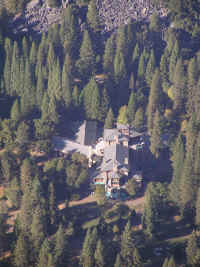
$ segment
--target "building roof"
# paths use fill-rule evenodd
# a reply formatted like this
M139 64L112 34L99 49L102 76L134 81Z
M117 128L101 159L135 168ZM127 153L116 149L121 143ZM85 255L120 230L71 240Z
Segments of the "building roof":
M120 180L121 176L120 173L115 171L110 171L112 172L108 172L108 178L110 179L115 178L119 178Z
M117 129L122 130L129 130L130 127L129 124L123 124L117 123Z
M114 139L121 134L119 132L118 129L115 128L113 129L104 129L104 139L105 141L109 141L116 140Z
M98 137L98 126L96 121L87 121L85 120L80 126L76 135L76 142L77 142L83 145L91 145L95 144Z
M114 144L112 145L104 148L104 156L103 161L101 165L101 170L103 171L107 171L112 170L115 168L119 169L119 168L123 166L127 166L124 161L125 161L125 158L129 158L129 152L128 148L120 144Z
M129 139L129 137L128 136L123 134L118 131L120 130L116 128L114 129L104 129L104 140L107 141L112 141L116 140L117 137L119 141L128 141Z

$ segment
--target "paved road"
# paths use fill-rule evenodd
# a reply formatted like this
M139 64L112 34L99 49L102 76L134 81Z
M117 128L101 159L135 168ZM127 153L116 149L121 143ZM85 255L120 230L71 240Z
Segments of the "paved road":
M53 140L54 145L57 151L58 150L64 152L62 153L75 152L80 152L82 154L86 155L88 158L89 152L89 146L82 145L68 139L60 137L54 137Z

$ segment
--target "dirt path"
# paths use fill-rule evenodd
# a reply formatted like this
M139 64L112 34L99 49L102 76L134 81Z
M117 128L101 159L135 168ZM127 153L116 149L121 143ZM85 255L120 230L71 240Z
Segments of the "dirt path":
M129 200L122 202L124 203L131 208L135 208L137 212L141 212L143 211L144 201L144 196L136 199ZM69 204L70 207L74 206L79 205L95 202L96 202L95 197L91 195L83 199L76 201L70 201Z

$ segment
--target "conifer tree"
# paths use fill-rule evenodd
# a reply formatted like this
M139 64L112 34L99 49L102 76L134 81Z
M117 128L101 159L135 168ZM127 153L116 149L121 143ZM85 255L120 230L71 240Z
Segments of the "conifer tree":
M143 262L141 256L137 247L135 247L133 251L133 265L131 266L136 267L143 267Z
M5 42L4 46L5 52L5 63L4 67L3 76L5 88L6 93L9 95L11 95L11 73L12 57L12 51L13 46L10 39L6 38L5 37Z
M196 58L192 58L189 62L187 72L187 94L188 92L187 99L187 114L190 116L194 111L195 113L195 104L197 97L197 92L198 90L196 89L198 81L198 69L197 62ZM183 80L186 82L186 79Z
M169 65L169 78L171 82L173 82L174 76L175 67L179 56L180 50L178 40L176 40L175 44L171 53Z
M78 107L80 103L79 102L79 90L77 85L75 85L73 89L72 95L72 99L74 107Z
M63 21L62 21L59 34L60 34L60 38L65 49L65 53L67 53L71 56L78 56L77 53L77 40L80 38L78 30L78 23L77 18L79 17L74 15L76 14L73 14L73 9L71 5L68 5L64 11Z
M30 60L29 60L31 65L31 69L32 73L35 73L35 69L37 58L37 50L36 43L34 42L32 42L32 44L30 52Z
M171 256L168 262L168 267L178 267L178 265L177 265L173 256Z
M42 68L40 68L40 72L39 70L37 79L36 92L36 101L37 105L39 108L40 110L41 108L42 102L45 90L45 81L44 76L42 70Z
M21 110L23 115L25 116L31 112L35 106L36 102L36 96L35 92L36 92L33 78L29 61L27 59L25 67L24 90L24 91L22 95L21 102Z
M196 85L198 81L198 66L196 57L193 57L189 62L187 71L188 81L187 80L188 86L188 90L190 90L190 88Z
M72 80L72 71L71 60L69 56L70 55L67 55L63 66L62 75L62 91L63 97L65 104L66 108L68 108L69 110L72 100L72 85L73 87Z
M183 170L181 178L181 187L180 185L181 191L181 208L182 216L187 217L185 216L189 216L191 220L193 217L195 205L196 196L197 192L197 187L196 183L197 183L195 175L194 177L193 166L193 161L192 156L190 152L187 152L183 167Z
M123 262L121 257L119 252L116 257L116 258L115 262L114 267L122 267L123 266Z
M199 250L197 237L195 231L193 231L189 239L188 240L186 249L187 263L191 265L192 266L197 266L195 265L199 263L199 258L197 257L198 255Z
M44 215L43 217L43 212L42 208L44 208L43 206L37 205L35 209L33 214L32 223L30 228L31 236L31 240L33 245L34 251L36 255L38 254L45 237L47 230L46 219Z
M163 263L162 267L168 267L168 263L169 261L168 257L166 257Z
M63 264L64 261L64 259L66 263L66 255L67 241L65 232L62 225L59 225L59 227L56 233L55 240L54 254L54 258L56 266L59 266Z
M92 30L92 31L97 32L99 32L101 29L101 24L100 19L97 8L96 3L95 1L90 1L89 5L88 6L87 18L87 22Z
M128 52L127 36L126 31L126 26L122 25L124 26L120 26L117 31L116 42L116 52L117 54L122 53L124 57L126 57Z
M166 48L161 58L160 63L160 68L162 80L162 84L165 91L167 91L168 90L170 86L169 77L169 60L170 54L167 48Z
M104 52L103 63L104 72L113 75L114 71L114 65L113 65L115 53L115 37L113 33L108 39L106 42L105 48Z
M14 250L14 265L17 267L22 267L20 266L29 267L30 265L30 250L29 252L30 246L28 240L29 239L25 236L24 232L21 232L18 237L15 249Z
M24 193L22 198L20 210L19 221L20 231L24 232L24 233L28 234L30 233L30 229L32 221L32 202L30 198L30 191L26 186L26 189Z
M92 43L88 32L87 30L84 32L83 39L80 50L80 57L78 62L77 63L79 71L82 77L87 78L91 75L94 70L95 64L95 55L92 47Z
M154 51L152 48L151 52L150 57L147 64L146 71L145 75L147 84L150 86L152 81L152 79L156 66L156 61Z
M149 55L148 54L146 50L147 49L144 49L139 59L138 71L137 76L139 80L140 78L140 80L144 79L145 74L148 60Z
M27 38L25 37L23 37L22 42L22 53L24 57L24 59L27 59L29 55L29 46L27 40Z
M49 260L51 259L49 259L52 252L51 245L47 238L46 238L43 243L39 253L39 257L37 267L41 267L48 266Z
M118 117L117 118L117 122L121 124L127 124L128 123L127 116L127 106L126 105L122 106L119 110Z
M80 259L80 262L83 267L93 267L94 265L94 255L97 242L97 238L98 238L97 234L97 230L95 227L91 232L90 228L89 228L86 235L83 246Z
M99 89L97 84L94 78L92 78L83 90L83 102L86 115L88 119L92 119L99 120L100 116L100 98Z
M134 241L132 235L131 226L130 221L128 221L122 234L121 241L121 255L125 263L126 261L127 265L127 266L131 266L131 265L133 261L133 252L134 246L135 248Z
M132 91L130 95L128 104L127 109L127 116L128 122L130 125L134 125L133 124L135 118L135 115L137 107L137 105L136 96L134 92Z
M57 208L56 199L54 185L52 182L49 185L48 189L49 199L49 213L50 223L53 224L55 223L57 219L56 217L57 213Z
M20 145L26 145L30 142L31 138L31 133L29 125L23 121L23 122L20 123L17 129L16 136L16 143Z
M161 150L163 146L162 141L162 132L163 134L162 127L162 118L158 110L157 110L154 117L154 122L152 132L150 138L150 149L153 155L157 158L159 157Z
M101 109L101 103L99 90L98 86L95 86L93 92L92 91L91 101L91 105L90 107L91 109L88 115L89 115L89 118L96 120L101 120L101 113L100 115Z
M107 116L105 120L104 128L106 129L110 129L114 128L114 115L112 109L113 108L110 108L107 114Z
M136 112L135 115L134 126L138 129L140 129L145 126L145 113L143 107L139 107Z
M142 224L143 228L148 236L151 238L154 235L157 223L158 223L159 219L159 207L162 203L162 198L158 197L161 196L159 188L157 188L156 184L150 183L149 183L147 187L147 189L145 193L145 197L144 210L142 218ZM161 210L162 208L162 207L160 208Z
M198 189L197 197L196 206L196 208L195 206L196 210L195 223L198 228L200 227L200 189Z
M13 50L12 59L10 79L11 94L14 95L17 93L18 95L20 92L20 78L19 80L20 74L20 53L18 45L16 41L14 43Z
M173 171L173 175L171 183L169 187L170 191L169 190L170 196L170 198L176 203L180 204L180 189L181 191L180 184L181 186L182 167L183 165L185 152L183 138L181 135L179 135L176 140L176 142L173 149L172 156L171 160L172 160Z
M104 121L109 109L110 101L108 93L106 87L104 87L102 92L101 101L101 116L100 116L102 121Z
M153 125L155 113L157 109L160 110L161 110L162 102L162 90L160 74L159 70L157 69L154 74L152 82L150 91L149 100L147 108L147 114L148 130L151 132L153 128Z
M51 83L52 84L48 83L48 91L50 96L54 95L57 101L60 101L63 93L62 90L61 80L60 65L59 61L57 58L56 63L53 67L52 73L51 71L49 74L49 76L52 76L49 79Z
M132 92L134 90L135 86L135 80L133 72L132 72L130 76L129 83L129 88Z
M28 188L30 192L32 185L32 183L34 175L34 171L32 161L31 163L30 159L26 158L22 163L20 170L20 176L21 188L24 193L27 187Z
M47 64L48 70L49 72L53 71L53 68L56 63L56 56L54 48L52 43L50 43L48 51L47 60Z
M185 102L186 96L186 82L184 69L183 62L181 58L180 57L177 61L177 63L174 72L174 78L173 82L174 82L173 88L174 104L174 109L178 110L182 112L184 109L183 103Z
M12 108L11 109L11 113L10 115L11 119L17 122L19 122L19 121L21 117L20 106L19 101L20 100L16 99L13 104Z
M117 53L116 54L114 60L114 70L116 82L119 83L119 81L125 79L127 74L126 69L124 55L121 51Z
M94 256L95 260L95 266L100 267L106 266L105 265L105 251L104 251L105 249L103 245L101 240L99 239L97 243L97 244Z
M132 66L134 70L134 74L137 75L137 71L136 71L138 68L138 64L140 56L140 50L139 45L137 42L133 50L132 61Z

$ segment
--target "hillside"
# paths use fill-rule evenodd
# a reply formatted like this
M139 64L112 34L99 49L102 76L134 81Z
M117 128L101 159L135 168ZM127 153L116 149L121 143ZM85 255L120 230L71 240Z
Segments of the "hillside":
M115 29L121 25L128 24L131 20L140 21L144 20L149 21L151 15L156 12L160 17L166 17L167 13L167 8L159 8L154 5L151 0L128 1L126 0L108 1L110 0L97 0L96 2L99 16L102 24L103 25L102 30L106 32ZM62 18L63 11L69 3L67 3L71 1L63 1L61 5L57 7L50 7L47 0L33 0L29 2L21 13L15 15L13 19L12 17L9 22L9 27L15 34L19 33L34 32L39 34L43 32L47 32L49 27L56 23L60 23ZM86 12L85 8L88 5L84 4L79 4L79 2L74 1L74 4L78 6L81 11L79 13L79 23L81 24L85 23L84 14Z
M75 1L45 0L0 0L0 183L0 266L5 267L169 267L188 267L199 266L200 258L200 56L200 0L170 0L106 1L79 0Z

